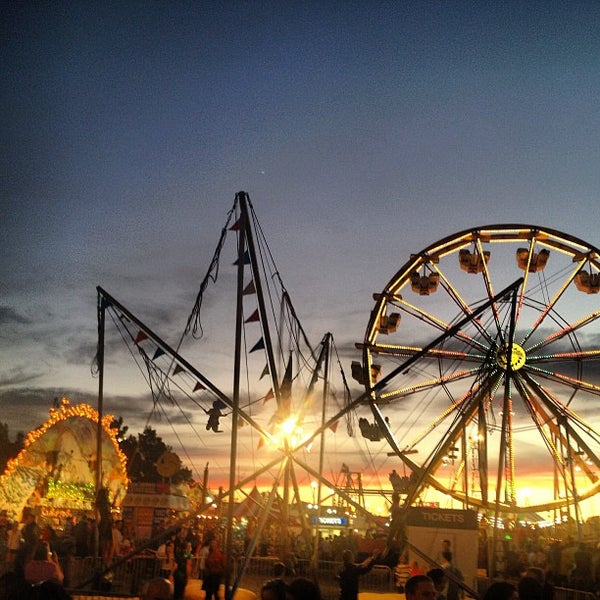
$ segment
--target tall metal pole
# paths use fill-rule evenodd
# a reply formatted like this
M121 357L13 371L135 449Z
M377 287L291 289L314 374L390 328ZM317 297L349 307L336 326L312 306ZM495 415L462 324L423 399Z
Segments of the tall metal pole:
M106 302L99 292L97 304L98 310L98 341L96 358L98 367L98 392L97 411L98 415L97 430L95 486L95 496L97 497L102 485L102 431L103 409L104 366L104 351ZM99 551L99 535L94 536L94 546L95 556L97 556Z
M231 576L233 572L233 528L236 468L237 444L237 432L239 405L242 337L243 321L244 257L246 242L246 229L248 219L245 202L241 201L245 198L245 192L239 192L238 196L241 212L241 226L239 230L237 276L237 291L235 337L234 372L232 406L232 430L230 456L230 472L229 487L230 491L229 498L227 521L227 537L226 544L227 566L225 580L225 595L228 600L232 600L235 590L230 588Z
M312 562L311 567L315 576L318 571L320 524L320 520L322 508L322 482L320 478L317 483L317 499L316 521L314 531ZM324 382L322 394L322 404L321 425L325 424L327 403L329 388L329 364L331 341L331 333L327 333L324 338L323 342L324 360ZM319 474L322 475L324 464L325 442L325 430L321 431L319 461Z

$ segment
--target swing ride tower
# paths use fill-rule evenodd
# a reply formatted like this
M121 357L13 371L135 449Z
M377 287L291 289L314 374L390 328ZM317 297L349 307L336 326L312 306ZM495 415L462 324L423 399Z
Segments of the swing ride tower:
M201 460L211 457L211 466L218 463L212 454L228 445L228 459L224 461L222 471L227 476L216 502L225 503L227 528L225 539L228 557L233 557L235 499L250 485L266 487L254 534L246 550L248 559L266 530L275 531L279 555L286 556L291 538L287 529L292 521L310 541L311 529L302 501L302 489L311 489L311 483L317 486L320 506L323 488L334 488L333 477L322 474L333 460L324 452L326 437L334 435L339 417L331 422L331 416L347 405L350 395L345 377L340 377L341 383L332 384L332 369L341 365L331 334L326 334L315 351L301 325L260 228L247 194L239 192L229 214L207 274L203 280L183 333L176 344L171 345L103 288L98 287L99 340L105 343L104 326L108 320L115 325L148 382L152 395L151 413L170 421L170 414L177 410L196 429L197 414L204 415L215 405L227 412L218 426L226 435L214 434L212 424L200 442L207 446ZM204 304L215 286L226 277L219 274L227 236L235 235L235 300L230 305L235 314L232 378L228 386L222 376L222 364L218 370L219 383L196 365L206 365L206 355L195 351L222 321L201 319ZM243 564L233 585L228 581L227 590L235 590L244 571ZM199 515L208 506L198 506L196 511ZM102 369L99 380L105 381Z

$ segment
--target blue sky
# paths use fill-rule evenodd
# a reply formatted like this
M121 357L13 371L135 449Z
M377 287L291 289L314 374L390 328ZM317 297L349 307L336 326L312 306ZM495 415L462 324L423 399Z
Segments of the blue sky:
M537 224L561 230L598 246L597 211L600 182L600 6L594 2L371 2L135 2L15 4L3 9L1 253L0 281L0 421L8 422L12 433L42 423L54 395L92 399L98 384L89 371L96 344L96 288L99 284L171 342L180 334L237 190L248 191L304 326L316 341L330 330L350 361L354 343L363 339L375 291L380 291L407 258L438 239L473 226L504 222ZM143 424L147 391L133 378L123 374L116 384L107 383L108 410L123 412L133 431Z

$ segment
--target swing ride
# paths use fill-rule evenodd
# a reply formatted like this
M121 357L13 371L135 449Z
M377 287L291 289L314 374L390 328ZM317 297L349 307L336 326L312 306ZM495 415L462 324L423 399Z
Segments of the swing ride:
M250 556L276 500L282 512L278 520L281 548L288 543L289 507L306 505L306 494L311 494L317 523L326 502L381 525L382 512L368 503L371 496L383 499L387 509L394 493L401 495L403 506L432 501L443 507L473 509L499 520L499 516L546 510L579 517L579 503L599 492L600 444L595 406L600 390L597 374L600 356L594 335L600 282L598 250L579 239L551 230L518 225L502 225L468 230L444 239L413 255L377 295L360 348L363 360L352 362L352 375L365 389L352 394L331 332L314 347L302 326L272 256L247 193L238 192L180 340L173 347L106 291L98 287L99 343L99 403L101 407L104 376L105 321L108 316L131 351L152 392L152 416L164 418L174 430L173 421L186 422L194 436L194 453L202 464L211 457L211 476L220 481L220 499L228 499L228 523L233 521L235 501L256 487L269 490L248 552ZM519 498L519 491L533 487L538 476L542 499ZM232 318L235 327L227 328L225 319L203 318L209 306ZM227 298L210 296L220 283L237 289ZM304 510L295 511L303 530L312 529ZM228 459L219 465L212 462L217 450L228 450ZM194 463L189 442L176 450ZM232 363L231 381L224 387L222 373ZM236 248L228 257L227 241L233 236ZM215 374L206 372L216 359L221 366ZM235 271L224 272L227 259ZM314 557L317 553L318 535L314 535Z

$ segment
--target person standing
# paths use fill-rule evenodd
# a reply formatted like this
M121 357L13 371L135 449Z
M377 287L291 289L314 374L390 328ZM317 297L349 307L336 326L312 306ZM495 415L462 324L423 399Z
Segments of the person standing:
M175 566L172 574L173 588L174 591L173 596L174 600L183 600L188 580L191 575L191 548L188 544L176 543L174 549L174 560Z
M394 572L396 591L399 593L405 593L405 585L411 574L411 567L409 563L409 557L406 552L400 555L399 561L394 570Z
M8 532L7 539L7 563L10 569L13 567L15 560L22 542L23 541L21 533L18 522L15 520L12 524Z
M343 567L338 576L340 589L339 600L357 600L359 589L359 577L372 569L379 554L375 553L360 564L354 563L354 556L351 550L345 550L342 554Z
M38 542L40 538L41 532L39 527L36 522L35 515L30 512L25 518L25 524L22 529L21 532L24 542L29 548L33 548Z
M206 593L206 600L218 600L218 595L219 587L224 577L226 566L226 556L219 548L217 539L212 539L209 545L209 551L206 558L205 569L205 577L203 581L203 589Z
M451 551L442 551L442 565L448 579L448 585L446 595L447 600L462 600L464 594L463 589L458 582L464 581L464 577L461 571L453 563L453 556Z
M123 523L121 520L113 520L112 529L112 542L113 556L119 556L123 539L122 529Z
M209 542L203 542L201 547L198 552L199 576L200 579L204 580L205 573L206 567L206 559L208 555L209 551Z
M157 558L161 559L160 568L160 576L163 578L173 582L173 575L177 567L175 557L175 546L173 540L168 540L164 546L164 554L157 554Z
M436 559L438 563L442 563L444 559L443 558L443 553L446 552L451 552L452 550L451 540L447 539L443 539L441 543L441 546L439 551L436 556Z
M114 553L113 538L113 520L109 495L109 490L104 487L99 489L95 501L95 505L99 551L103 561L103 565L107 566L111 564Z
M25 579L30 585L38 584L47 581L51 581L56 583L62 585L64 579L64 575L56 554L52 553L47 542L40 541L35 547L32 559L26 562L24 571Z

